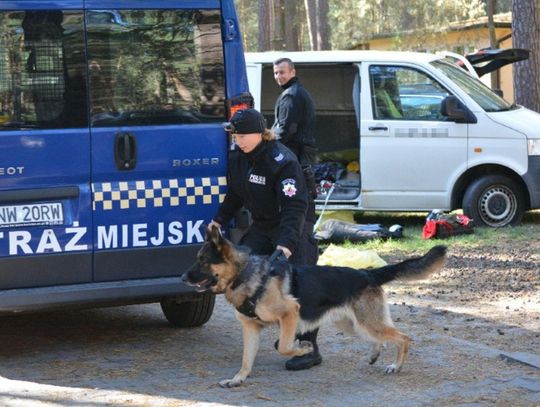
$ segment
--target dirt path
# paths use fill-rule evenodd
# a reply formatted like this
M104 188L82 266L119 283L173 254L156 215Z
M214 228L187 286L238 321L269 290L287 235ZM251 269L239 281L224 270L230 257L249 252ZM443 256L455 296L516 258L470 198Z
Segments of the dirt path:
M392 284L387 287L392 313L397 326L412 337L410 356L401 373L394 375L384 375L384 368L393 358L393 349L385 349L380 360L373 367L367 364L368 346L365 342L343 335L330 326L323 327L320 337L323 365L307 371L289 372L284 369L285 358L273 351L273 342L277 336L275 328L264 332L254 371L243 387L227 390L217 387L218 380L233 376L239 366L242 352L241 334L230 307L219 297L213 317L204 327L190 330L175 330L165 322L157 305L149 305L4 318L0 320L0 406L298 406L540 406L540 249L537 242L524 249L511 247L503 252L497 247L483 249L482 253L472 249L450 250L450 258L444 271L422 284ZM501 353L539 366L535 367L501 358ZM395 253L390 260L398 260L407 256Z

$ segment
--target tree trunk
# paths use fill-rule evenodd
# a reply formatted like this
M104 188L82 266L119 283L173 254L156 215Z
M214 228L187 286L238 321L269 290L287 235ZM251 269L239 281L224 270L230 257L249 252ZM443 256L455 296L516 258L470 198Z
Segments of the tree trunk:
M329 35L328 13L329 9L328 0L316 0L317 8L316 12L317 18L317 50L326 50L330 49Z
M271 36L271 39L273 50L286 50L285 27L285 6L284 4L285 0L272 0L273 22L273 28Z
M530 56L528 60L518 62L513 65L514 93L516 103L520 104L530 109L540 112L540 9L537 5L537 0L512 0L512 33L513 47L518 48L524 48L530 50Z
M300 30L300 26L298 8L298 3L295 1L290 1L284 0L285 12L285 24L284 24L286 48L289 51L296 51L300 50L299 34Z
M259 30L258 39L258 51L262 52L267 51L271 49L270 42L270 29L271 23L270 0L259 0L258 3Z
M305 0L306 18L308 27L310 47L311 50L316 50L317 48L316 42L317 34L317 23L316 4L316 0Z
M306 15L307 19L310 37L311 50L322 50L330 48L329 37L328 12L329 10L328 0L305 0Z

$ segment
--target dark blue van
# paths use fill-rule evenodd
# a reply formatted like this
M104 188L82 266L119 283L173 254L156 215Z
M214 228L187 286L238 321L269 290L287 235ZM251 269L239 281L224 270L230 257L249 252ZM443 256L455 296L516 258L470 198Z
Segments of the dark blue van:
M192 263L204 237L201 226L210 220L226 191L227 138L221 124L235 107L249 96L241 40L233 0L5 0L0 3L0 313L83 306L96 306L160 301L167 320L179 326L197 326L206 323L212 312L215 298L210 294L195 294L180 282L179 274Z

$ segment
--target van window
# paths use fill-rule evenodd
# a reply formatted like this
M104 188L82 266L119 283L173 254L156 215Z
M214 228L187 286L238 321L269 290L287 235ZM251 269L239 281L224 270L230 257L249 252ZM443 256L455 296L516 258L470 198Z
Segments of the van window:
M440 60L430 63L455 83L487 112L506 111L516 107L503 99L496 94L479 80L466 73L463 69L442 60Z
M39 128L66 128L87 126L86 89L83 25L83 12L71 11L41 11L0 11L0 88L0 129Z
M374 119L415 120L445 120L441 113L441 101L450 94L443 86L423 72L408 67L386 66L372 65L369 70L372 95L373 113Z
M224 121L225 116L224 101L224 69L219 10L121 10L87 11L88 51L91 108L90 106L92 126L170 124Z

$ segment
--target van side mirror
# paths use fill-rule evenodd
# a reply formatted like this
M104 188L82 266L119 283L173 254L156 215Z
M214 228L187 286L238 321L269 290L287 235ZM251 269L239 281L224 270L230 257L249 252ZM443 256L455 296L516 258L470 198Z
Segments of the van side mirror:
M458 123L477 123L476 117L457 97L453 95L448 95L441 103L441 114Z

